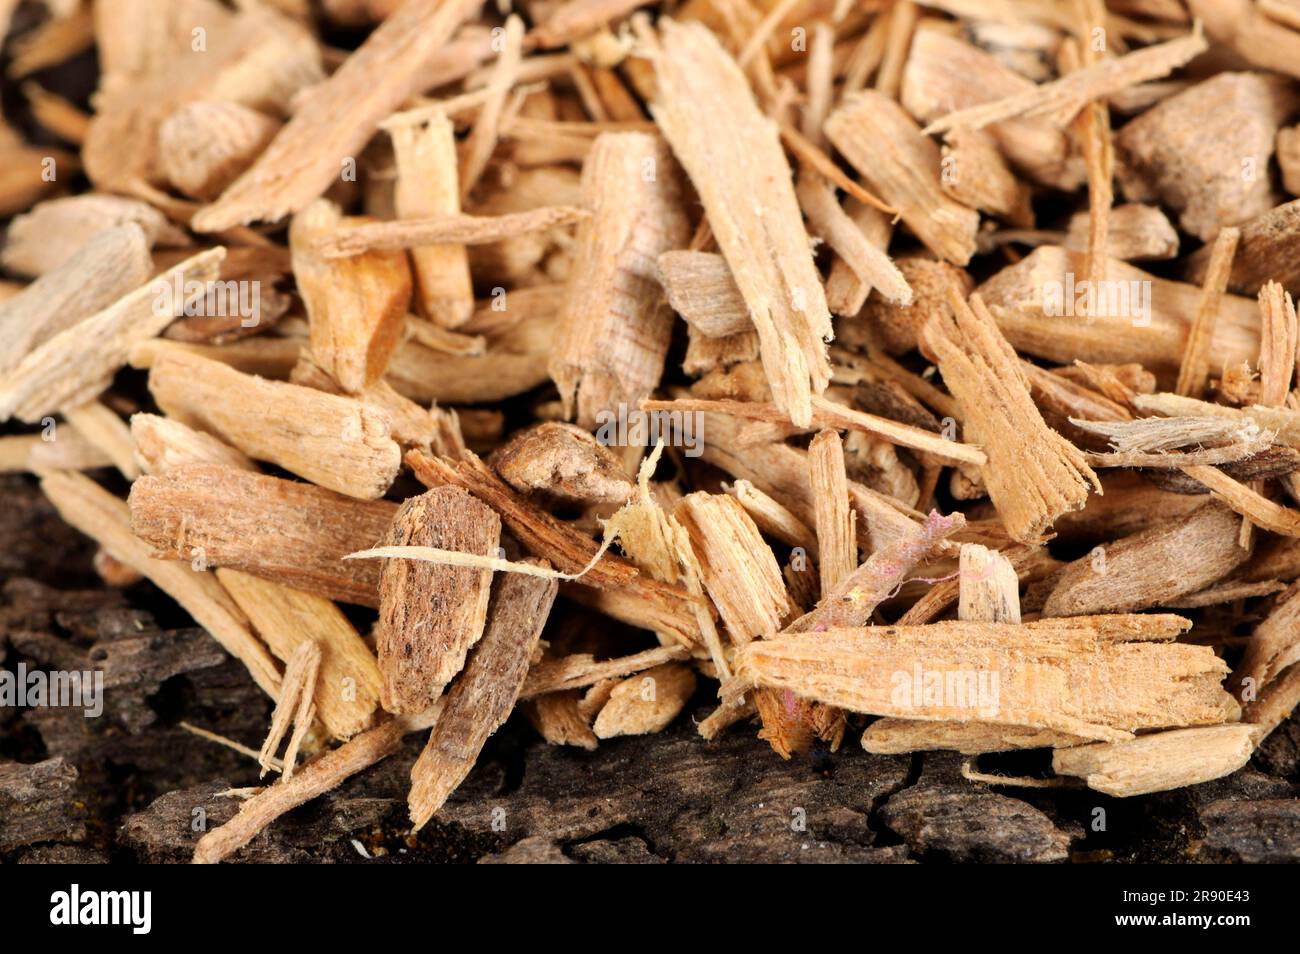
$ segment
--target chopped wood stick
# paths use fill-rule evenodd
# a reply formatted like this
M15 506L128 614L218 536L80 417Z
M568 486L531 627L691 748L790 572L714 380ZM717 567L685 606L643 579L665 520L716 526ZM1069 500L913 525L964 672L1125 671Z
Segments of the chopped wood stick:
M957 129L947 134L941 152L941 188L959 203L997 216L1021 228L1031 228L1034 223L1030 187L1008 167L995 138L986 130Z
M954 603L959 603L961 587L960 571L957 577L938 582L897 621L901 625L922 625L936 618ZM1061 565L1051 558L1041 546L1030 547L1014 545L1005 550L1004 557L1010 561L1020 580L1033 580L1053 572Z
M1192 609L1234 602L1240 600L1277 593L1287 589L1286 584L1276 580L1258 582L1227 581L1178 599L1166 601L1165 605L1173 609Z
M499 123L507 94L517 80L520 66L524 26L519 16L513 14L506 18L505 25L499 39L498 55L485 90L485 98L469 135L465 142L459 177L461 200L467 199L482 175L496 146L499 132Z
M343 561L344 555L370 547L384 537L397 507L388 501L360 501L315 486L208 464L180 466L161 475L140 477L133 485L129 499L132 530L164 560L198 560L209 565L233 568L331 599L373 607L378 606L380 565L367 561Z
M696 331L713 339L754 330L747 306L724 258L719 254L682 249L663 252L657 260L658 276L670 306Z
M164 412L185 424L213 434L253 458L272 462L323 487L363 499L380 498L392 483L401 465L401 450L391 436L390 416L378 407L297 385L261 379L195 355L176 353L154 364L149 377L150 392Z
M173 419L145 413L136 413L130 418L130 433L138 466L144 473L161 474L179 466L192 463L206 463L255 472L258 468L246 455L213 437Z
M289 232L295 278L309 317L312 359L347 391L357 392L381 379L393 353L402 338L411 291L411 276L405 255L395 252L372 251L340 261L327 260L318 253L320 238L331 234L343 219L337 207L322 198L295 215Z
M853 572L858 566L855 515L850 506L845 469L843 445L837 431L826 430L819 433L809 445L810 481L813 495L818 546L817 557L822 592L830 593L838 583Z
M1164 204L1179 213L1179 223L1187 231L1208 242L1224 227L1241 225L1273 208L1278 198L1270 177L1255 172L1268 167L1279 126L1300 103L1291 83L1281 77L1258 73L1221 73L1161 102L1125 126L1115 139L1124 163L1127 193L1157 194ZM1239 157L1230 169L1217 159L1197 152L1205 137L1211 137L1222 146L1223 154Z
M1052 767L1057 774L1082 777L1090 788L1109 795L1122 798L1196 785L1231 774L1248 762L1254 750L1252 725L1231 724L1164 731L1124 742L1104 743L1058 749L1054 752Z
M946 439L929 431L856 410L828 399L817 397L812 400L813 417L808 428L840 428L868 433L895 444L924 452L945 463L963 463L978 466L987 463L987 456L979 447ZM781 423L792 422L788 415L774 404L755 402L679 398L671 401L649 400L641 402L641 409L648 412L669 411L714 413Z
M1257 745L1286 720L1300 703L1300 666L1292 666L1266 687L1260 695L1245 708L1242 720L1253 727Z
M412 785L408 798L412 822L417 830L433 817L472 769L485 742L509 717L522 688L557 591L556 582L511 575L498 580L492 599L488 625L462 672L446 695L438 721L411 773Z
M1208 465L1187 465L1180 469L1186 474L1206 486L1214 497L1258 527L1287 536L1300 536L1300 512L1277 504L1216 468Z
M1107 262L1108 285L1103 290L1081 285L1074 279L1087 266L1083 255L1053 246L1044 246L993 276L977 289L1011 344L1022 352L1065 364L1080 360L1095 363L1140 363L1155 374L1176 373L1181 363L1191 320L1202 297L1202 290L1193 285L1161 279L1120 261ZM1216 367L1257 360L1259 347L1259 315L1257 302L1227 294L1222 299L1210 349Z
M1239 717L1237 702L1219 685L1227 667L1209 647L1150 641L1151 637L1183 630L1188 624L1177 617L1092 617L1076 626L1055 621L1021 624L942 622L920 627L896 626L830 630L754 641L736 651L734 684L790 691L856 712L926 719L966 719L1055 730L1103 741L1124 741L1137 729L1217 724Z
M960 552L959 588L959 618L963 620L1020 623L1019 581L1014 565L1002 554L977 544L962 544Z
M261 335L220 345L197 344L156 338L137 342L131 348L128 357L131 368L148 369L165 356L176 354L191 354L217 361L243 372L277 380L288 378L307 343L305 338L284 338L267 335Z
M547 8L546 16L538 22L527 36L529 47L552 48L562 46L596 32L600 27L612 24L622 19L643 4L634 0L568 0Z
M681 663L667 663L623 680L611 689L609 699L600 710L594 721L593 730L598 739L604 739L630 735L652 734L666 728L681 711L695 690L696 680L693 669Z
M1187 338L1175 393L1196 398L1204 392L1209 376L1211 343L1214 337L1222 296L1225 290L1240 235L1238 228L1226 227L1221 230L1216 238L1201 298Z
M93 401L83 406L66 410L64 416L80 435L104 452L123 476L129 481L139 476L140 470L135 458L133 442L129 427L113 410L98 401Z
M152 271L148 240L139 225L129 223L98 234L59 266L47 272L22 291L0 304L0 371L12 370L31 351L59 333L104 309L144 283Z
M833 187L817 173L805 169L799 175L797 195L813 233L819 235L852 269L862 282L875 289L888 301L905 306L912 303L912 291L903 275L885 252L872 243L857 224L844 210L835 198Z
M686 529L702 570L704 584L736 645L776 633L791 608L778 565L754 523L735 498L698 492L686 496L679 502L675 515Z
M664 646L625 656L597 662L590 654L577 654L544 660L531 668L520 694L519 699L531 699L566 690L590 686L607 679L624 677L670 662L682 660L689 656L689 650L680 646Z
M1113 611L1123 612L1163 605L1164 601L1197 592L1230 574L1250 555L1237 546L1236 533L1238 521L1226 507L1209 503L1190 514L1115 541L1066 566L1056 578L1056 583L1043 608L1044 616L1074 616Z
M0 263L6 271L29 277L39 277L65 263L90 240L105 230L135 224L142 228L150 246L187 246L192 244L184 232L171 224L162 213L142 201L116 196L91 193L48 200L37 205L25 214L15 217L9 226L4 247L0 252Z
M1255 442L1262 438L1266 442L1271 442L1276 433L1262 430L1254 420L1242 417L1206 416L1173 416L1169 417L1151 417L1127 421L1096 421L1072 420L1071 423L1080 429L1106 437L1117 452L1159 452L1172 451L1192 446L1202 447Z
M904 754L922 751L949 750L969 755L1050 747L1061 747L1083 743L1086 738L1055 730L983 722L923 721L914 719L882 718L868 727L862 737L862 746L866 751L876 754Z
M259 754L262 778L272 769L273 758L291 724L295 727L294 732L282 763L282 776L287 779L292 777L298 749L302 736L310 726L316 712L312 700L315 693L321 655L319 647L310 640L305 640L296 647L287 662L281 686L281 694L274 708L271 726Z
M1249 687L1254 694L1250 698L1258 697L1260 691L1300 658L1300 590L1293 584L1277 601L1270 613L1254 630L1246 644L1245 652L1233 675L1233 683L1240 695L1242 689Z
M186 195L207 201L214 199L254 162L280 129L281 123L274 118L238 102L206 100L188 103L162 121L158 128L159 160L162 172L174 187Z
M1090 485L1100 492L1101 485L1080 451L1047 426L1030 398L1027 382L1017 358L978 295L971 296L969 307L954 287L951 297L953 317L935 315L924 330L924 341L936 355L946 383L963 408L966 435L985 446L989 461L980 471L1009 534L1020 543L1038 543L1061 514L1083 508Z
M623 406L634 407L654 389L662 375L671 336L672 317L654 271L659 254L688 243L690 226L684 211L682 177L664 142L642 133L606 133L597 138L583 166L583 203L593 214L579 225L576 250L564 299L560 329L549 360L549 372L558 387L566 415L587 430L616 417Z
M841 170L839 166L820 148L791 127L782 126L779 131L783 141L793 154L807 167L846 193L849 199L876 211L893 216L897 215L898 210L887 204Z
M908 533L877 548L851 575L841 580L832 590L824 593L816 608L790 624L785 631L791 633L818 631L834 626L866 625L879 605L896 593L911 571L950 536L963 528L966 522L959 512L946 517L936 511L931 513L921 526L911 525Z
M659 96L652 113L698 192L717 242L747 303L760 342L761 354L775 402L800 427L811 422L811 396L823 392L831 374L823 341L832 335L829 313L793 189L790 170L773 127L763 118L742 73L707 28L699 23L660 22L662 45L655 59Z
M53 411L84 404L105 390L118 370L125 364L133 344L154 336L205 296L207 283L215 279L226 251L219 247L193 256L88 318L54 335L26 355L0 386L0 422L13 416L32 424ZM179 296L174 288L185 289Z
M809 446L810 482L814 499L814 513L817 531L820 592L829 594L842 581L850 576L858 566L858 550L856 532L856 516L850 506L842 443L836 430L824 430L815 437ZM832 750L838 749L845 729L844 713L821 705L813 707L812 716L814 729L820 737L830 742Z
M380 581L380 614L375 637L382 682L381 702L388 712L413 715L429 708L464 665L469 650L478 642L484 630L492 576L492 570L438 565L399 558L384 561ZM384 543L388 546L427 546L481 556L494 556L500 540L500 520L493 510L461 488L443 485L407 500L398 510Z
M322 655L313 693L316 712L333 737L343 740L372 725L379 700L380 678L375 656L346 616L329 599L229 568L217 568L216 577L241 609L274 654L286 664L304 644L313 644Z
M888 12L889 23L883 57L876 77L875 88L885 95L897 98L900 88L903 69L920 14L920 6L910 0L901 0L890 5Z
M1277 282L1270 281L1258 293L1261 316L1260 381L1259 405L1281 407L1285 405L1295 371L1298 339L1296 310L1291 297Z
M1241 408L1234 408L1173 394L1160 392L1135 396L1134 403L1139 410L1153 412L1173 417L1215 416L1240 422L1252 421L1261 429L1275 434L1280 442L1293 445L1300 444L1300 413L1289 408L1273 408L1257 405Z
M328 752L305 766L291 779L285 779L265 788L241 804L239 813L228 822L202 836L195 849L193 862L197 864L216 864L248 843L267 826L289 811L332 789L348 778L397 752L405 734L427 728L438 719L437 709L413 719L395 718L358 735L340 747Z
M979 219L978 212L953 200L941 188L939 147L925 136L897 103L877 91L865 91L851 95L826 121L826 133L845 158L890 205L898 209L903 221L937 257L956 265L966 265L975 251L975 235Z
M1248 441L1215 448L1182 452L1167 452L1149 453L1139 452L1089 453L1085 455L1091 466L1100 468L1113 467L1133 467L1162 470L1179 470L1189 464L1219 466L1244 463L1264 464L1257 459L1271 449L1268 440L1262 436L1257 436ZM1161 485L1176 492L1174 484L1182 485L1184 481L1171 474ZM1186 480L1192 492L1201 493L1205 490L1198 487L1194 481ZM1295 469L1296 461L1285 464L1288 472Z
M422 407L399 393L386 381L382 380L364 388L352 396L362 403L377 407L389 416L391 438L404 447L427 450L440 439L439 414L448 413ZM303 354L289 376L292 384L308 387L331 394L343 394L343 390L336 380Z
M1118 57L1105 59L1067 74L1058 79L992 102L952 112L930 123L923 131L927 135L946 132L959 127L977 129L1012 118L1036 118L1078 109L1084 102L1104 98L1131 86L1166 76L1208 48L1198 23L1191 34Z
M1106 257L1122 261L1171 259L1178 255L1179 239L1176 231L1162 210L1155 206L1133 202L1116 206L1109 213L1106 236ZM1072 251L1087 251L1090 229L1089 216L1085 211L1071 217L1065 246Z
M430 59L446 45L455 30L482 7L482 0L412 0L383 22L328 80L301 93L292 117L250 169L235 181L215 203L197 213L191 225L199 231L216 231L256 221L275 221L300 210L325 191L341 173L348 159L355 159L383 120L422 86Z
M490 456L488 462L506 482L519 492L566 504L623 504L633 495L635 488L616 456L589 432L573 425L557 422L546 422L519 432Z
M590 720L579 712L580 698L577 690L547 693L520 705L530 722L545 741L551 745L571 745L593 752L600 744L590 726Z
M650 479L662 456L664 445L659 443L639 468L636 498L622 507L605 523L606 539L616 537L625 553L640 568L660 582L684 586L689 595L700 635L720 678L730 678L730 670L701 581L702 572L687 531L673 515L664 510L651 494Z
M842 317L856 317L861 313L873 286L862 280L852 266L842 257L835 256L826 284L827 301L833 313ZM844 211L848 218L868 242L883 252L887 249L893 233L893 222L882 213L850 196L845 202ZM879 296L874 300L885 308L897 307L884 302L883 297ZM908 281L900 263L894 261L893 266Z
M41 474L41 488L65 521L96 541L115 558L146 577L178 603L232 655L245 665L256 684L273 699L279 695L280 675L274 660L251 630L248 620L213 576L180 564L152 558L147 545L133 533L132 516L125 503L80 474L52 471Z
M453 125L447 115L431 115L425 123L400 123L389 128L398 173L394 189L394 209L400 219L417 219L440 215L458 215L461 211L459 182ZM410 253L420 311L431 321L444 328L457 328L470 319L474 309L473 291L467 254L464 245L449 243L412 248Z
M702 580L727 629L734 646L775 634L792 608L776 558L764 542L756 526L735 498L698 492L683 497L674 514L687 531L701 570ZM781 699L770 693L758 692L754 699L764 726L758 737L765 739L783 759L807 748L814 730L809 706L794 698ZM733 697L730 702L737 705L740 700Z
M740 479L725 489L738 500L762 532L791 546L803 548L809 554L817 551L817 537L811 529L780 503L759 489L748 480Z
M41 434L34 434L0 437L0 473L33 472L44 470L60 470L77 471L112 466L113 462L106 453L77 432L71 425L66 424L52 432L53 440L45 440Z
M341 226L317 243L316 251L326 258L344 258L377 251L388 251L450 244L483 245L537 232L543 232L584 220L589 214L583 209L567 206L552 206L494 216L445 214L432 217Z

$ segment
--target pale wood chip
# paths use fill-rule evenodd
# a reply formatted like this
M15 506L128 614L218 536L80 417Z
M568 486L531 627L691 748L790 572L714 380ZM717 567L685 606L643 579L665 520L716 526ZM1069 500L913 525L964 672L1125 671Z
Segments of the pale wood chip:
M620 736L656 733L667 727L681 711L695 690L696 680L693 669L681 663L668 663L645 671L622 681L612 688L609 698L594 720L593 730L598 739L606 739Z
M297 102L292 117L250 169L240 176L213 204L197 213L192 223L198 231L215 231L256 221L277 221L306 207L346 171L346 161L356 162L362 149L384 119L428 81L424 74L432 57L445 46L455 30L482 7L482 0L412 0L383 22L328 80L304 92Z
M53 412L86 403L107 389L117 371L126 363L133 344L156 335L205 295L207 283L215 279L226 251L221 247L197 254L92 315L52 336L24 356L0 387L0 422L14 416L30 424ZM176 288L185 289L178 297Z
M684 246L689 239L681 172L664 142L642 133L605 133L597 138L583 166L583 203L592 213L578 228L577 249L561 309L563 317L549 361L549 372L558 387L566 414L587 430L619 416L620 410L633 408L655 388L661 378L671 336L672 317L654 271L660 253Z
M1150 734L1130 741L1079 746L1055 750L1052 768L1057 774L1082 777L1090 788L1114 797L1129 797L1199 784L1228 775L1245 765L1253 753L1252 726L1239 724L1180 729Z
M989 462L980 470L1005 526L1013 538L1023 543L1039 542L1061 514L1083 508L1090 487L1101 490L1099 481L1079 450L1047 427L1033 403L1017 357L977 294L971 297L969 307L954 288L951 298L953 316L935 315L924 330L924 342L936 355L944 380L963 408L965 433L985 447Z
M903 221L937 257L957 265L966 265L975 251L975 235L979 220L978 212L952 199L941 187L939 146L926 136L897 103L875 90L853 94L828 118L825 131L835 146L886 202L897 209Z
M802 427L811 421L811 397L825 389L830 373L823 340L831 336L830 316L793 189L790 170L773 125L762 116L743 75L709 30L698 23L680 24L661 20L662 47L655 59L659 94L652 113L699 194L713 232L747 304L761 343L761 354L776 404Z
M175 353L154 364L149 377L150 392L163 411L180 422L218 437L254 459L269 461L329 489L366 500L381 497L391 485L401 465L401 450L391 435L391 420L386 412L375 406L293 384L265 380L195 355Z
M129 498L132 531L163 560L182 560L237 569L330 599L377 607L380 566L368 561L344 561L344 555L372 546L384 536L398 506L388 501L361 501L315 486L208 464L192 464L135 480Z

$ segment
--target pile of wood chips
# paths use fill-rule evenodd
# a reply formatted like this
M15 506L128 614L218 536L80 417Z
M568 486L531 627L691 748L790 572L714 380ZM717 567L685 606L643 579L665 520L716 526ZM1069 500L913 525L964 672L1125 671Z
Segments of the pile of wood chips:
M593 748L604 738L663 730L698 692L718 700L700 735L757 730L780 758L853 738L872 752L1052 750L1053 778L1009 779L966 766L970 779L1089 787L1120 797L1203 782L1236 771L1300 700L1300 401L1295 293L1300 282L1300 75L1300 3L1290 0L522 0L516 12L476 0L44 0L0 0L0 36L18 11L31 27L10 40L10 79L30 77L95 47L100 72L92 112L27 78L28 131L0 127L0 214L10 216L0 264L0 418L40 427L0 439L0 468L34 473L65 520L99 542L98 571L123 587L148 577L238 659L276 704L260 763L280 776L198 844L195 861L222 860L283 814L397 750L406 733L428 734L408 795L416 829L434 817L517 705L549 743Z

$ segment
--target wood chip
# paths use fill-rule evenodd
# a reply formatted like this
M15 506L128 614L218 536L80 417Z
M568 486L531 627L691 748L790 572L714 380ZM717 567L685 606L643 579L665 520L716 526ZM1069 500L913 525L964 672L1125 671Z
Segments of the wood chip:
M384 561L380 583L380 617L376 632L376 645L383 679L382 704L387 711L402 715L426 711L463 667L468 652L483 635L492 575L490 570L450 567L398 558ZM398 511L383 544L427 546L485 556L495 555L500 537L500 520L493 511L462 489L451 486L435 488L406 501Z
M775 132L760 113L743 75L710 32L699 24L661 23L662 47L655 60L659 96L651 111L701 198L715 236L748 307L760 341L763 361L776 403L797 425L806 426L811 422L811 397L824 391L830 372L822 340L831 337L831 325L822 285L816 273L791 181L791 174Z
M970 306L954 291L951 298L953 317L935 316L923 331L926 345L936 353L945 381L963 407L965 432L984 446L990 458L981 472L1010 535L1021 543L1039 543L1059 515L1083 507L1090 487L1101 490L1099 481L1078 450L1046 426L1029 396L1027 383L1012 350L977 294L971 298Z
M588 429L618 418L620 409L634 408L652 391L662 375L671 334L672 317L655 275L655 263L661 253L687 244L690 230L682 200L683 184L680 171L664 143L641 133L605 133L597 138L583 166L583 203L593 214L580 225L577 237L578 247L561 309L564 317L549 362L550 375L558 387L566 414Z
M200 231L216 231L256 221L276 221L303 209L345 172L347 161L355 162L365 144L384 118L418 89L430 58L444 46L458 26L482 6L481 0L416 0L405 5L371 34L364 44L326 81L303 94L291 119L252 166L229 187L216 202L196 215L192 224Z
M207 464L178 467L162 475L141 477L133 485L128 502L131 508L131 528L161 559L192 561L237 569L327 598L374 607L379 605L379 565L369 561L343 561L344 555L371 547L384 536L397 508L387 501L359 501L315 486Z
M211 433L254 459L269 461L329 489L365 500L382 496L394 480L401 463L401 451L392 437L390 416L374 406L297 385L264 380L195 355L173 354L154 364L149 376L150 393L167 415L195 429Z
M486 740L506 720L517 700L556 593L556 582L509 574L498 581L482 639L474 649L465 668L447 694L442 711L426 746L412 769L412 787L408 798L413 823L418 830L433 816L473 767Z

